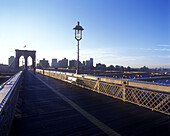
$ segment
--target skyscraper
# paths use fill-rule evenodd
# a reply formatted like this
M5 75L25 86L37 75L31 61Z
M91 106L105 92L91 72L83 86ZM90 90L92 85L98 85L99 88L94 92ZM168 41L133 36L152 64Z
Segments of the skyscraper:
M69 63L69 68L76 68L77 61L75 60L70 60Z
M42 61L41 59L39 64L40 68L44 68L42 69L47 68L49 67L49 63L47 59L46 61L44 57Z
M15 57L14 56L10 56L10 58L8 60L8 66L14 68L15 66Z
M90 60L86 60L86 68L88 69L92 69L93 67L93 58L90 58Z
M93 58L90 58L90 68L93 68Z
M62 58L62 68L68 68L68 59L64 58L63 60Z
M57 59L52 59L51 67L53 68L57 68L58 64L57 66Z

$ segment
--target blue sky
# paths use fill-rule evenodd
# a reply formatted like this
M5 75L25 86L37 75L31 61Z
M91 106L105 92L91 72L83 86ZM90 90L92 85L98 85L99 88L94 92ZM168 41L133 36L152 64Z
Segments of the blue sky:
M77 42L74 38L74 31L72 30L78 21L80 21L80 25L84 28L83 34L83 38L80 42L80 60L86 60L90 58L94 58L94 63L104 63L107 65L119 65L135 67L140 67L144 66L153 67L166 67L170 68L170 0L0 0L0 63L6 64L8 63L8 59L11 55L15 56L15 49L23 49L24 44L28 46L24 49L37 51L37 60L44 58L48 59L51 63L52 58L62 59L65 57L69 59L76 59L76 46Z

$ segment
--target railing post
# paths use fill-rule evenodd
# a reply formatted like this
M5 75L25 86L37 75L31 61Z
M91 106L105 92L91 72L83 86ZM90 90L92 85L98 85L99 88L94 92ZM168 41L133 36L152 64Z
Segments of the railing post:
M64 76L65 79L63 80L67 80L67 76L65 71Z
M84 89L85 88L84 79L85 81L84 74L82 77L82 81L81 85Z
M126 100L126 87L128 83L126 82L128 81L122 81L122 94L123 92L122 96L123 94L122 98L125 103Z
M98 78L98 83L97 88L99 94L100 88L100 78Z
M100 78L98 78L96 82L96 86L95 84L94 89L96 89L99 94L100 88Z

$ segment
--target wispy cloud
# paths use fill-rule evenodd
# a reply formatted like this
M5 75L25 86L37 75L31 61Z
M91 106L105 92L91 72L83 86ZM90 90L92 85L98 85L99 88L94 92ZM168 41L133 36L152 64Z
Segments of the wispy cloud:
M170 51L170 48L139 48L139 50L154 51ZM170 47L168 46L163 46L166 47Z
M164 47L170 47L170 45L159 45L157 46Z
M170 68L170 63L163 63L161 64L149 64L148 67L153 68L158 68L162 67L166 68Z
M148 48L139 48L139 50L152 50L154 49Z
M170 57L170 55L155 55L157 56L153 56L158 58L169 59Z
M116 64L121 65L131 65L132 63L136 63L142 61L144 59L146 59L146 56L139 56L135 55L137 56L127 55L124 54L120 51L115 51L115 49L111 48L98 48L100 49L92 50L90 49L82 50L81 54L81 58L84 59L88 57L89 59L90 57L94 58L95 63L103 63L107 65L118 65Z
M102 63L108 65L106 66L113 65L119 65L135 67L147 66L152 67L153 64L153 67L157 65L157 67L167 65L165 66L169 66L170 65L165 63L169 61L170 56L169 54L157 55L152 54L145 56L147 55L129 54L131 53L127 54L121 53L123 52L119 50L119 51L112 48L99 48L95 49L80 49L80 61L89 60L90 58L94 58L94 65L97 63ZM52 58L56 58L59 60L63 59L65 57L70 60L75 59L76 61L77 57L77 53L75 49L69 50L62 50L44 51L38 52L37 57L37 58L42 59L45 53L48 58L45 59L48 59L50 63ZM160 60L164 60L162 61L160 63ZM150 48L147 49L150 50ZM154 50L153 48L152 50Z
M111 48L99 48L97 49L92 49L94 50L90 49L81 50L81 56L82 58L93 57L97 59L104 58L105 57L106 58L111 57L109 58L114 57L119 53L117 52Z
M170 49L166 48L163 48L159 49L153 49L156 51L170 51Z

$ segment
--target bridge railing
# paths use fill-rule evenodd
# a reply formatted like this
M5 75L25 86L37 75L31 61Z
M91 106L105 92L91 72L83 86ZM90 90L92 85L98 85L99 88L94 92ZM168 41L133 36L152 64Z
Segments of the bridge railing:
M15 110L16 105L19 93L19 87L21 83L22 73L22 71L20 71L3 84L0 87L0 136L4 136L8 135L12 122L14 116Z
M150 83L145 82L141 81L136 81L124 79L117 79L104 77L100 77L87 75L75 74L71 73L67 73L55 71L43 70L37 69L37 72L57 79L65 81L70 82L81 87L89 89L118 99L138 105L144 107L148 108L152 110L160 112L165 114L170 115L170 86Z

